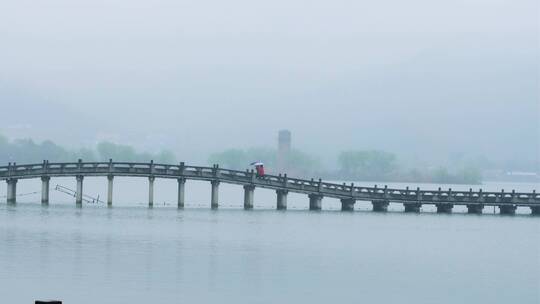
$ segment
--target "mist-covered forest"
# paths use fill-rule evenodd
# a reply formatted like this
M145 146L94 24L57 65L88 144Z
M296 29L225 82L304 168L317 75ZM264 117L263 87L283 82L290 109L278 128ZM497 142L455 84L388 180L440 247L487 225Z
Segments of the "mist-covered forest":
M163 163L172 163L176 162L176 158L172 152L164 150L156 154L136 151L136 149L127 145L116 144L111 142L100 142L95 147L91 147L75 149L68 149L48 140L41 142L36 142L31 139L18 139L10 141L5 137L0 134L0 162L4 164L11 162L24 163L38 163L44 160L48 160L51 162L74 162L80 159L87 161L107 161L110 159L129 162L148 162L152 160Z
M407 167L400 163L397 155L389 152L374 150L363 150L343 151L337 157L337 168L324 168L317 157L298 150L292 150L285 161L288 165L288 172L296 176L311 177L321 177L326 179L368 181L393 181L416 182L479 184L482 180L482 174L479 166L475 166L471 163L459 165L451 169L442 166L430 167ZM228 168L243 170L253 161L262 161L267 167L269 172L274 174L283 173L276 171L278 150L267 148L251 148L249 149L230 149L217 153L212 153L208 160L208 164L218 164Z
M345 150L338 153L330 166L317 155L293 148L285 159L288 174L300 177L340 180L375 181L396 181L409 182L478 184L486 179L506 179L506 173L516 169L535 174L540 171L540 165L535 163L524 164L518 160L514 163L506 164L493 162L484 157L456 157L449 162L433 163L412 162L398 153L372 149L360 150ZM129 162L143 162L174 163L181 161L197 164L188 159L179 159L176 155L182 155L182 151L163 149L155 153L140 151L133 146L106 141L85 147L67 148L50 140L36 141L28 138L11 140L0 134L0 163L38 163L46 159L52 162L74 162L80 159L87 161L106 161L110 159ZM251 162L258 161L264 162L268 172L272 174L279 174L277 167L277 149L262 146L244 149L236 148L208 153L207 161L201 165L217 164L225 168L245 170ZM535 178L528 176L529 181Z

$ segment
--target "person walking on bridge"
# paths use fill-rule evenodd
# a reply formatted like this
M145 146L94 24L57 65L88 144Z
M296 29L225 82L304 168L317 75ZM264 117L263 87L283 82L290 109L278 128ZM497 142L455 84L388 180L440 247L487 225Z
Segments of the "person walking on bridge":
M254 162L250 164L254 166L255 166L256 174L257 177L259 178L263 178L265 174L264 165L262 162L258 161L259 162Z

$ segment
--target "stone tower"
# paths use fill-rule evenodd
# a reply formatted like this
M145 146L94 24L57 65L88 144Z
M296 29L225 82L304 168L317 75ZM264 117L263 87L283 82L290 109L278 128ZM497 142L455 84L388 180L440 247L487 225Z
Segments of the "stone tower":
M279 130L278 141L277 165L278 173L287 173L289 169L289 157L291 149L291 132L288 130Z

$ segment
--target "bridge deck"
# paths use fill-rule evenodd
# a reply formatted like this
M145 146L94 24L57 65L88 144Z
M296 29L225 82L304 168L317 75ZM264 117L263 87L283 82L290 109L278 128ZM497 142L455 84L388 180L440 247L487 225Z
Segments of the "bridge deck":
M454 205L504 205L536 207L540 205L540 196L535 190L530 193L499 191L501 192L465 191L445 190L439 189L435 190L405 189L355 186L351 184L340 184L324 182L320 180L311 180L292 178L285 175L267 175L263 178L258 178L253 171L242 171L219 168L217 165L213 167L187 166L183 163L177 165L149 163L112 162L95 162L51 163L44 161L43 163L18 165L16 164L0 167L0 180L11 180L48 177L105 176L121 176L163 178L216 181L226 183L244 185L251 185L258 187L332 198L372 201L380 200L400 202L415 202L423 204L435 204L448 203Z

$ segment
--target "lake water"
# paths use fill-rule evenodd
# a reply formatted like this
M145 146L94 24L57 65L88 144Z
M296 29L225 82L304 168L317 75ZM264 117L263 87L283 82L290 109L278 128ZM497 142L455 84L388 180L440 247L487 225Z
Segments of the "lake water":
M254 210L242 211L243 190L241 186L221 184L220 210L209 210L210 183L189 181L186 185L186 210L175 209L176 181L157 180L155 208L147 209L147 183L144 179L116 178L114 208L108 208L102 204L85 204L83 208L75 208L72 198L51 189L51 204L41 208L39 194L20 196L16 207L0 203L0 298L2 303L32 303L36 299L60 299L68 303L380 303L540 303L540 218L528 215L529 209L520 208L517 216L494 216L492 208L485 208L485 215L467 215L464 208L455 208L456 213L449 215L435 214L429 206L419 214L403 214L401 204L392 204L387 214L369 213L370 203L357 203L356 212L340 212L339 200L324 199L322 212L309 212L307 196L290 194L288 211L276 211L274 191L256 189ZM481 187L485 190L530 191L539 187L533 184L487 183ZM105 198L106 178L86 178L84 193ZM25 180L18 183L19 194L40 191L40 181ZM74 189L74 179L51 179L51 188L57 183ZM452 185L452 189L469 189L465 186ZM436 185L420 185L426 189L434 189ZM3 186L0 195L6 195Z

